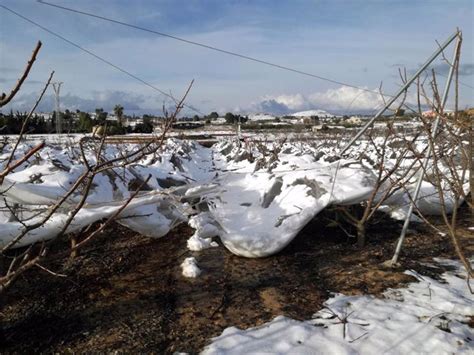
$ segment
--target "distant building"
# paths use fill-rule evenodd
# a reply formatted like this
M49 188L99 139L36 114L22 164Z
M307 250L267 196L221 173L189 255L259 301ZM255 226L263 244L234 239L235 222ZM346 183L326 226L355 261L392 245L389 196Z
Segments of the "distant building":
M127 116L124 121L123 124L125 127L135 128L137 124L139 124L143 123L143 119L140 117L131 117Z
M437 114L437 112L433 110L430 110L422 112L422 116L426 118L436 118ZM454 115L454 111L452 110L444 110L445 115L449 116L453 116Z
M225 118L223 117L219 117L211 121L211 124L225 124L226 122Z
M35 113L39 116L42 116L46 122L51 121L53 117L53 115L54 113L43 112L42 112Z
M357 116L351 116L351 117L345 120L345 122L349 124L358 125L362 124L362 120L361 117Z

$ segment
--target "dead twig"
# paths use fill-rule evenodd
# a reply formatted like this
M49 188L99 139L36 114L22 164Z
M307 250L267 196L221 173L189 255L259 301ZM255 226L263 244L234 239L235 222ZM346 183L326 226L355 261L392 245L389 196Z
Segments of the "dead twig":
M20 89L23 83L26 79L27 78L39 51L42 45L42 41L38 41L36 46L32 53L32 54L22 75L17 82L15 86L8 95L4 93L0 96L0 107L2 107L8 104L14 97Z

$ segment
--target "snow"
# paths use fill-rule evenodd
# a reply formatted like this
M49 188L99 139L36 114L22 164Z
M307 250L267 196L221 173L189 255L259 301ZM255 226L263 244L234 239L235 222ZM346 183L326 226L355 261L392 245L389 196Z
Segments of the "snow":
M219 117L216 119L211 121L211 124L225 124L227 122L225 118L226 117Z
M343 201L347 199L365 199L372 190L368 187L363 185L365 176L356 168L341 168L339 182L330 197L332 181L330 181L332 165L326 166L322 165L316 170L280 172L276 169L271 173L264 171L253 174L229 174L215 180L221 187L215 195L207 198L210 203L210 211L223 230L221 239L226 247L235 254L248 257L261 257L270 255L279 251L292 241L302 227L333 200ZM347 184L347 179L351 179L351 184Z
M405 272L418 279L418 282L410 284L407 288L387 290L382 299L370 295L354 296L335 295L324 303L324 308L316 313L310 321L298 321L279 315L274 320L259 327L242 330L235 327L229 327L209 345L204 349L203 354L254 354L258 353L285 354L408 354L412 353L433 354L474 354L474 336L468 324L469 318L474 316L474 302L466 284L466 274L458 261L436 260L440 263L450 265L455 269L442 274L443 282L409 271Z
M305 225L325 208L331 205L350 205L362 203L372 194L376 181L377 150L366 141L357 142L343 159L337 156L341 141L314 142L282 141L262 142L223 140L208 149L192 141L168 139L159 154L152 154L129 166L99 173L94 178L91 190L84 205L68 228L66 233L75 233L84 227L101 219L111 217L130 196L139 182L152 175L147 185L119 215L117 222L138 233L153 238L162 237L179 224L187 221L196 231L187 244L192 252L218 245L212 238L219 238L224 246L234 254L247 257L265 257L278 252L288 245ZM6 205L29 210L21 213L26 225L37 223L46 216L48 207L54 205L86 170L77 144L48 143L45 148L5 179L2 188L5 201L0 201L0 246L5 245L25 228L12 214ZM69 213L82 198L80 190L75 192L43 227L31 230L14 246L19 247L41 240L53 239L64 226ZM407 190L399 189L384 202L381 210L398 219L404 218L414 189L417 175L405 182ZM434 214L440 213L438 193L430 182L423 181L418 208L425 213ZM137 144L106 144L103 156L113 159L136 149ZM388 146L386 164L388 170L395 164L398 149ZM15 159L31 148L32 143L21 143ZM92 165L96 159L93 148L86 147L85 154ZM455 207L452 195L448 190L444 196L448 209ZM403 175L413 160L408 158L396 173ZM0 155L0 164L7 158L11 144L7 144ZM383 186L374 199L380 199L388 187ZM421 151L427 143L417 142L416 147ZM382 144L383 137L375 138L376 144Z
M273 121L276 117L270 114L262 113L254 113L248 115L249 119L249 121Z
M209 213L201 213L201 214L190 217L188 223L192 228L196 229L196 231L190 238L187 242L187 246L189 250L194 251L200 251L212 247L216 247L219 245L211 239L214 237L218 237L221 233L220 229L215 223Z
M194 253L217 246L217 239L232 253L246 257L265 257L276 253L288 245L308 222L329 205L352 205L361 203L372 195L376 180L377 148L363 140L357 142L342 159L337 153L345 141L337 137L320 142L272 140L255 142L225 139L208 149L192 141L168 139L158 153L149 155L131 165L99 173L95 176L86 202L67 229L66 233L76 233L86 226L111 216L119 210L141 182L151 175L147 185L118 215L117 222L139 234L153 238L163 237L180 223L186 223L195 230L187 243L188 249ZM437 260L455 268L443 275L444 283L409 271L418 281L407 288L386 291L384 297L335 295L324 303L325 308L317 312L311 320L302 322L281 316L262 326L246 330L229 327L205 349L204 353L277 353L372 354L425 353L434 354L457 353L474 354L472 330L465 324L474 314L474 304L459 263ZM47 216L49 208L54 205L86 170L76 143L50 142L37 154L7 176L1 187L0 216L0 248L22 233L26 225L34 225ZM80 190L72 194L50 219L41 227L29 231L14 247L21 247L38 241L52 239L62 230L71 212L82 197ZM418 178L418 174L407 174L405 189L396 189L379 209L395 218L404 218ZM440 214L438 190L425 179L417 206L425 214ZM109 160L137 149L137 144L126 143L120 145L106 144L103 154ZM195 257L188 257L181 263L182 275L187 278L198 278L202 272ZM393 167L400 152L389 145L386 152L386 169ZM403 176L412 169L413 157L408 157L397 170L396 176ZM0 171L8 156L12 145L8 142L0 152ZM444 198L448 211L454 207L454 200L447 183ZM34 142L27 141L20 144L15 159L20 157L33 146ZM84 153L92 165L95 161L95 151L87 146ZM378 202L389 188L383 185L374 198ZM413 144L420 153L426 145L426 141L420 140ZM441 166L444 174L449 177L449 168ZM383 137L374 140L377 146L383 143ZM17 210L22 223L14 216L13 210ZM470 191L466 182L464 192ZM341 319L348 319L343 325Z
M196 259L193 257L189 257L185 259L181 265L182 271L182 275L187 278L197 278L201 273L201 271L198 266L197 263Z
M205 238L199 237L199 235L195 233L188 239L187 244L188 249L192 251L201 251L212 247L216 247L219 245L215 242L211 240L213 239L209 238Z
M297 112L290 115L290 116L299 117L306 117L317 116L321 118L324 118L335 117L335 115L331 114L326 111L322 110L319 110L315 109L317 110L310 110Z
M170 139L165 144L159 158L151 155L131 166L97 174L94 178L91 190L84 206L75 217L66 232L73 233L94 222L110 216L117 211L134 190L131 184L135 181L144 181L149 174L152 176L145 191L140 192L118 216L119 223L143 235L157 238L165 235L178 224L187 221L185 206L178 199L180 185L191 186L195 178L205 182L213 174L209 172L209 166L203 160L210 158L201 151L205 148L192 142L182 142ZM2 186L7 203L11 206L22 206L32 209L32 212L22 212L22 218L27 219L26 225L35 224L47 216L47 208L59 200L85 170L79 151L76 146L48 144L35 158L24 164L18 171L7 176ZM29 231L15 246L20 247L38 241L54 238L63 227L69 213L82 197L80 190L72 194L60 209L42 227ZM0 205L0 246L5 245L23 230L24 226L13 217L2 201ZM104 151L105 156L112 158L137 148L136 145L107 145ZM31 144L21 144L16 155L18 157L31 148ZM92 150L86 149L87 158L93 163L95 156ZM0 156L0 163L8 156L8 148ZM32 176L40 176L34 182L30 182Z

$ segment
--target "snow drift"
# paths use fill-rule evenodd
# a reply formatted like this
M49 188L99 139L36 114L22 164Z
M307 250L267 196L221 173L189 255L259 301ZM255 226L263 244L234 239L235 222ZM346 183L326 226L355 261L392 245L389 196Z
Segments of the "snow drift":
M142 181L150 174L152 178L118 217L118 223L148 237L162 237L178 224L188 220L196 232L187 245L193 251L217 245L210 238L218 236L226 247L235 254L247 257L263 257L276 253L289 244L302 228L323 209L332 204L358 204L370 196L377 181L373 166L368 163L375 152L361 142L343 159L338 158L336 147L299 142L287 143L280 142L252 144L229 140L221 142L208 149L194 142L169 139L158 153L147 156L131 165L102 172L95 177L85 205L75 217L67 232L76 233L86 226L114 214ZM85 170L80 152L76 145L48 144L41 152L7 177L1 187L3 200L0 204L0 247L12 240L28 225L38 222ZM79 188L42 227L29 231L14 247L20 247L37 241L53 239L63 227L69 213L83 196ZM402 217L410 198L405 191L399 191L386 202L383 209L394 216ZM433 186L425 181L418 207L432 213L439 212ZM108 160L137 148L135 144L106 145L104 155ZM27 144L21 144L16 154L17 159L31 147ZM8 156L11 146L5 145L0 156L0 163ZM94 150L86 150L87 160L94 162ZM396 156L396 149L386 153ZM394 158L386 160L389 168ZM449 205L451 200L449 194L445 197ZM367 158L360 159L362 151ZM414 188L408 184L408 192Z

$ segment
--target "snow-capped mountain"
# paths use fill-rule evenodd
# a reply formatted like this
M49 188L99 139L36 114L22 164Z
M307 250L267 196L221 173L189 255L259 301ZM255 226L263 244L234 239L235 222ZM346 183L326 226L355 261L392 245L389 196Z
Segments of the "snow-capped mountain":
M276 118L273 115L265 113L253 113L248 115L250 121L268 121L273 120Z
M297 112L292 114L290 114L290 116L299 117L309 117L313 116L324 117L332 117L336 116L323 110L316 109L314 110L310 110Z

